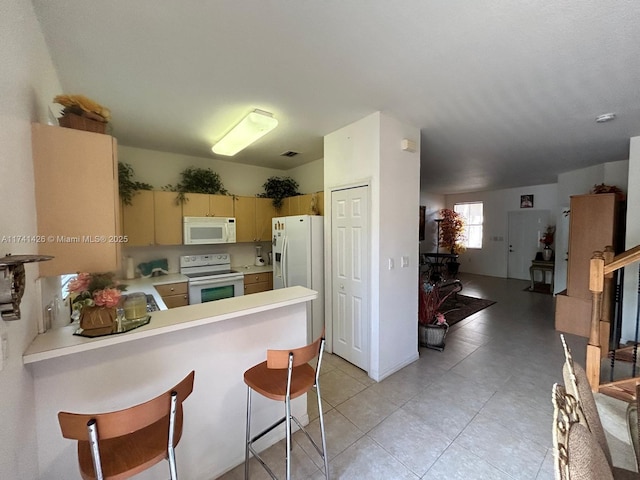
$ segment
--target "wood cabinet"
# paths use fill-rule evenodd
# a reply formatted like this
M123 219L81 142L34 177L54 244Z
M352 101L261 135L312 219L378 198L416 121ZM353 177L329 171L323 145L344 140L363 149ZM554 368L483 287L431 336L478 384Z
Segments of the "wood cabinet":
M185 201L182 205L182 212L183 216L205 216L228 217L234 217L234 197L230 195L215 195L191 193L185 194Z
M256 241L271 241L272 227L272 219L277 216L276 210L273 204L273 200L270 198L256 198Z
M188 282L178 282L174 283L160 285L156 285L155 288L160 294L165 304L168 308L172 308L189 305L188 286Z
M123 225L123 233L127 238L127 246L168 245L182 245L182 207L176 200L177 193L173 192L157 191L139 191L133 196L131 205L123 205L122 209Z
M45 240L38 243L38 253L56 257L49 261L39 263L40 276L51 276L81 271L96 272L119 270L123 239L120 235L117 151L116 139L108 135L42 124L32 124L32 139L38 236Z
M268 241L271 239L271 220L277 214L270 198L247 197L237 196L235 202L236 234L236 238L237 242L245 242Z
M261 272L263 273L245 274L244 277L244 294L251 294L270 290L274 289L273 288L272 272Z
M570 221L567 275L567 290L556 296L556 329L585 337L589 336L591 316L591 294L589 290L589 276L590 260L594 251L603 251L606 246L614 246L617 254L621 249L621 245L616 244L623 238L621 231L622 216L618 214L622 203L616 199L616 194L591 194L572 196L570 200Z
M306 194L283 199L283 204L281 208L277 213L277 216L310 215L324 215L324 192L316 192L318 193Z
M154 204L153 191L139 191L131 198L131 205L122 204L122 223L123 233L127 238L127 246L140 246L153 245L155 240L154 223Z
M182 206L177 200L177 196L176 192L157 191L153 191L154 209L154 236L156 245L181 245L183 242L183 235Z

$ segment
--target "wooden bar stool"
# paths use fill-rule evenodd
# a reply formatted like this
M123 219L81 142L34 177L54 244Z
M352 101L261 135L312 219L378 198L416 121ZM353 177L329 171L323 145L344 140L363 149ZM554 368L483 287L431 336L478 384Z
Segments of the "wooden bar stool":
M245 371L244 380L248 387L247 396L246 440L245 455L245 480L249 479L249 453L251 452L273 479L278 479L253 447L253 443L281 424L285 422L286 434L286 479L291 480L291 421L292 419L306 436L323 459L325 471L325 478L329 480L329 472L324 423L319 381L319 374L325 341L324 334L312 343L303 347L290 350L267 350L267 360ZM270 399L285 402L285 416L281 419L263 431L252 437L250 429L251 417L251 394L252 390ZM318 446L291 411L291 400L296 398L310 391L314 385L316 389L322 445ZM315 369L308 363L317 357L317 361Z
M169 463L171 480L177 480L177 473L174 448L182 437L183 413L182 402L192 393L195 372L193 371L171 389L149 401L129 408L108 413L94 414L83 414L59 412L58 417L63 437L78 440L78 460L82 478L86 480L116 480L125 479L147 469L166 458Z

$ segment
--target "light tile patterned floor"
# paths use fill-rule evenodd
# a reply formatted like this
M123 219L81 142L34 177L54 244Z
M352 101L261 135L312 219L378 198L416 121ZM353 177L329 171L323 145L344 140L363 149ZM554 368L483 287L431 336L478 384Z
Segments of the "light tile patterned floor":
M420 348L420 359L379 383L374 382L364 372L334 355L325 355L320 382L325 414L331 479L376 479L474 480L553 479L551 440L552 411L550 393L553 382L562 382L561 370L564 359L558 333L554 329L554 298L550 295L524 292L527 282L466 274L460 276L465 286L462 294L495 300L496 304L458 323L450 329L443 352ZM298 432L294 435L293 479L324 479L321 460L304 435ZM280 442L265 452L265 458L280 477L284 474L284 444ZM586 339L568 335L567 340L576 359L585 359ZM317 404L309 394L310 431L319 439ZM253 460L250 479L269 479L268 474ZM239 466L220 478L230 480L243 478L243 466Z

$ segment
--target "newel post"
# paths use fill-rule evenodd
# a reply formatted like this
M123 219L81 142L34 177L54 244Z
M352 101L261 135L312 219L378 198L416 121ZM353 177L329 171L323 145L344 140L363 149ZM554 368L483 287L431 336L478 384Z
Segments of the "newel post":
M608 351L610 347L609 343L610 341L611 324L614 307L614 295L615 285L613 271L604 275L603 294L601 308L599 335L601 349ZM615 256L615 252L612 246L606 246L604 252L604 266L609 265L613 260Z
M599 332L604 284L604 269L605 261L603 252L599 251L595 251L592 256L590 261L589 284L589 289L592 295L592 304L590 332L586 355L586 372L592 391L597 391L599 387L600 379L601 349Z

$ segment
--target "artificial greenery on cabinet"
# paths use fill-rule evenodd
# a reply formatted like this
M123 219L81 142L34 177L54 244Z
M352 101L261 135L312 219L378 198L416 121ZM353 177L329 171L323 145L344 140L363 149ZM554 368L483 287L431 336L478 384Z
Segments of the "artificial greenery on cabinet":
M189 167L181 172L181 181L175 185L170 184L163 187L163 190L178 192L178 201L183 202L186 200L185 194L190 193L216 194L223 195L228 195L228 191L225 189L219 174L208 168Z
M301 195L298 191L298 184L292 177L281 177L273 176L268 178L266 182L263 185L264 193L258 195L258 197L265 198L272 198L274 207L279 210L282 206L284 198Z
M132 197L140 190L151 190L154 188L150 184L134 180L134 172L133 167L129 164L121 162L118 162L118 182L119 194L122 200L125 205L132 205Z

